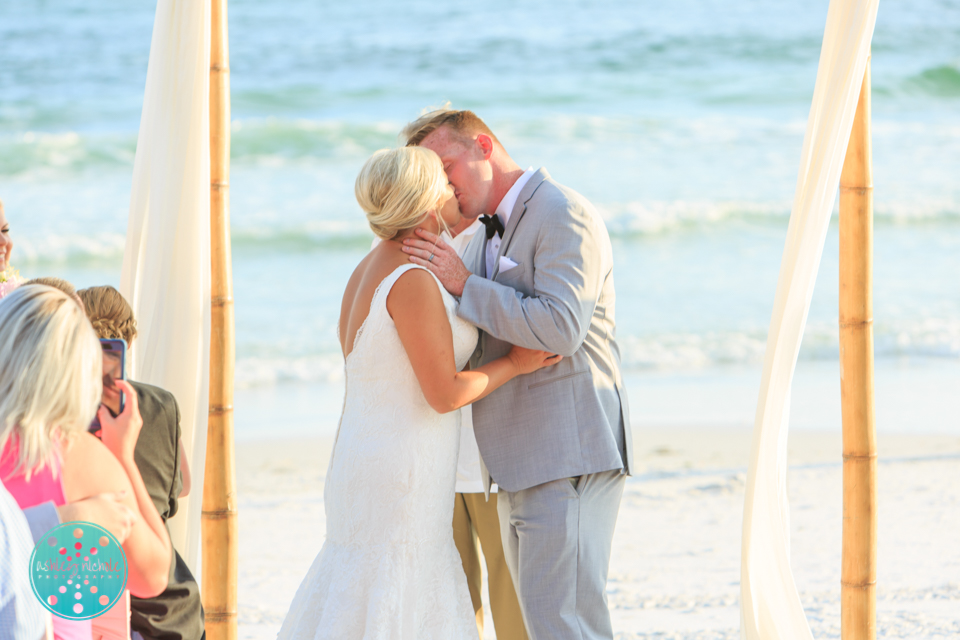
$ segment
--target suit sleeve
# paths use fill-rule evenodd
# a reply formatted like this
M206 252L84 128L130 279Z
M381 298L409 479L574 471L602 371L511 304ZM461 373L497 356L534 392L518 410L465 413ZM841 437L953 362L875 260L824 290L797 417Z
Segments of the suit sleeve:
M601 292L603 263L600 238L596 219L575 202L568 201L545 212L537 240L534 263L524 268L534 270L534 293L531 297L505 285L477 276L468 277L461 299L458 315L500 340L528 348L571 356L580 348L586 336Z

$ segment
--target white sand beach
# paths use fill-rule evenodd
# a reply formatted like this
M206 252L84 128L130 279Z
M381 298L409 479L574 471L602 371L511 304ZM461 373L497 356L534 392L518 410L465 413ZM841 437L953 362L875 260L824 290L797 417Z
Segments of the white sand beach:
M670 428L635 428L636 451L641 471L627 483L615 536L608 591L616 638L739 638L739 562L743 496L751 433L747 428ZM960 437L953 435L901 435L879 434L879 523L878 638L940 639L960 637L960 548L956 543L960 522ZM299 583L322 544L324 534L323 485L332 438L242 442L237 449L240 534L239 638L254 640L274 638ZM838 638L841 510L840 432L798 430L790 435L790 486L793 569L815 638ZM486 638L496 637L488 614Z

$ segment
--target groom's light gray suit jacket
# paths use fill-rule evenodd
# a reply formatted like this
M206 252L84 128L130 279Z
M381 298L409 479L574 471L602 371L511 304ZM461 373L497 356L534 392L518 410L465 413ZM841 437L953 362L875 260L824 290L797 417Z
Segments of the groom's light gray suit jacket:
M473 405L474 428L482 459L494 482L507 491L518 491L553 480L621 468L629 474L632 454L627 398L620 371L620 353L615 338L615 303L612 250L606 227L596 210L583 196L553 181L543 168L532 176L520 193L505 230L498 256L507 256L518 265L503 272L496 266L489 280L485 268L486 236L481 229L465 250L464 263L477 276L467 279L457 315L481 328L479 345L470 363L475 367L507 354L513 344L564 355L560 364L518 377ZM619 443L623 443L626 459L621 459Z

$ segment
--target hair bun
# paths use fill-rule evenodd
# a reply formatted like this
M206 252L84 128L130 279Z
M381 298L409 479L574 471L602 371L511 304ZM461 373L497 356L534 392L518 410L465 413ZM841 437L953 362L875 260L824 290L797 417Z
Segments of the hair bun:
M123 339L123 334L112 319L108 318L97 318L92 321L92 325L98 337L105 339Z
M438 206L447 188L447 180L440 157L431 150L421 147L403 147L395 149L383 149L376 152L366 161L355 183L355 195L358 203L365 214L371 230L380 238L386 240L395 237L398 232L415 227L423 221L429 212Z
M108 285L88 288L76 292L83 302L87 315L96 334L102 339L124 339L128 344L137 336L137 326L132 310L127 302L117 290Z

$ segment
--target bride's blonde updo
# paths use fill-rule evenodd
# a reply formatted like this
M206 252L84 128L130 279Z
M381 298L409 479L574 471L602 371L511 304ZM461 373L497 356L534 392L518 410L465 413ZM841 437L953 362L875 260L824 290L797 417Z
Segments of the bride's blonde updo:
M429 211L435 209L443 196L448 181L437 153L422 147L415 146L378 150L366 161L355 183L355 197L366 214L370 227L379 238L386 240L394 238L399 232L416 227L423 221ZM446 226L440 217L440 225Z

